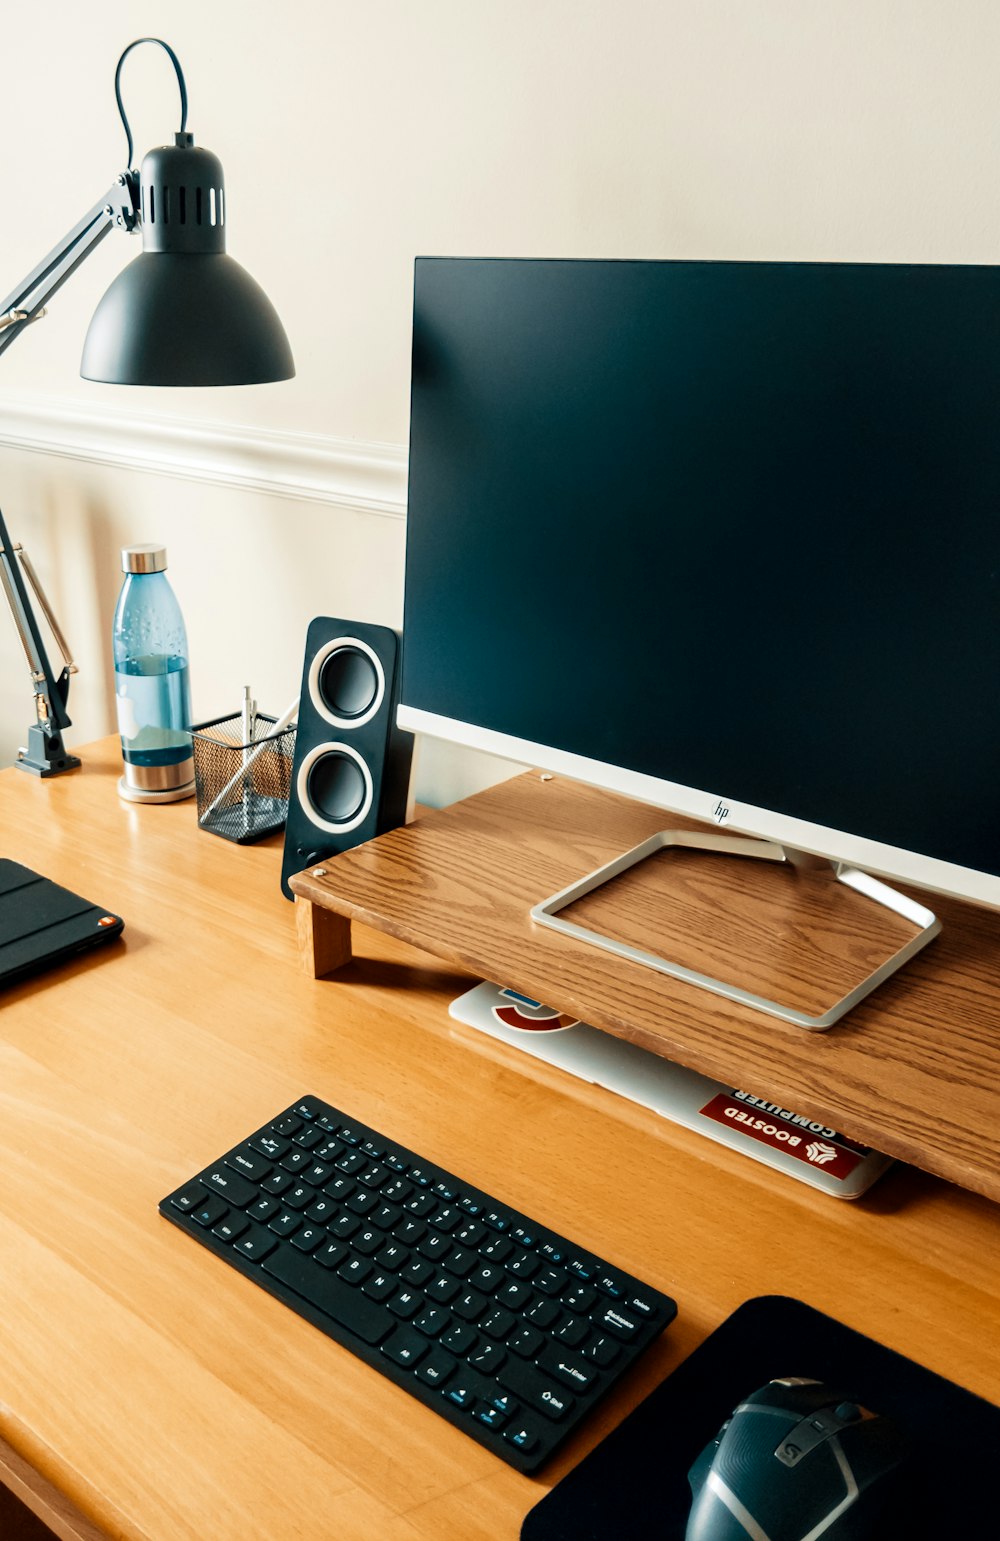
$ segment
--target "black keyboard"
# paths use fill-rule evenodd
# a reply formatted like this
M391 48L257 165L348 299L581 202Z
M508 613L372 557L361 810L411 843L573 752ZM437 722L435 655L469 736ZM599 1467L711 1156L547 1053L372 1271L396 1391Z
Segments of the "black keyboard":
M162 1201L161 1213L362 1359L523 1472L534 1471L677 1313L673 1300L311 1095L289 1108Z

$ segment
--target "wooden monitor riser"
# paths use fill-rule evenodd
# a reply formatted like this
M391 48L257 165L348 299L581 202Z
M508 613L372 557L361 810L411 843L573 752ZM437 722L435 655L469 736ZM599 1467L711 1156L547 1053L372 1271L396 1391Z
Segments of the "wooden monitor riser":
M813 1034L538 926L528 916L533 905L667 825L685 824L653 807L531 771L293 877L304 966L317 976L335 971L351 957L351 921L373 926L477 975L514 989L725 1083L781 1103L887 1153L996 1200L1000 1196L1000 916L949 900L936 901L944 932L827 1034ZM901 943L900 921L858 896L830 891L805 875L755 862L672 851L641 865L572 908L585 923L728 978L736 971L757 993L778 992L809 1006L833 989L843 989Z

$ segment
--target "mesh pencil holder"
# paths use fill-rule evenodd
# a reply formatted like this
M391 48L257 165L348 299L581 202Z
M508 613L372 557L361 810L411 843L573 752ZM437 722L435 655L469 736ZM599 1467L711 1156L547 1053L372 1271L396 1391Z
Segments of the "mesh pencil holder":
M242 716L237 713L192 727L192 739L199 827L238 843L248 843L283 828L287 816L296 731L294 725L275 731L275 717L257 714L249 741L245 736Z

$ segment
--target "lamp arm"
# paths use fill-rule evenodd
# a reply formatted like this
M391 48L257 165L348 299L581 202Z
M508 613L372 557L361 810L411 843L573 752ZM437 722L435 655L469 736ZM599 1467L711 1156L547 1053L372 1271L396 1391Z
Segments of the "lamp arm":
M139 223L139 181L137 173L131 170L119 176L105 195L63 238L0 304L0 353L4 352L24 328L44 313L44 306L113 227L132 232Z
M0 511L0 578L27 660L35 696L37 722L28 729L29 746L21 752L19 764L43 776L51 775L79 764L79 760L65 751L60 733L72 723L66 710L70 677L77 667L68 657L61 633L56 627L55 636L66 660L59 676L53 674L21 574L20 565L24 563L46 615L51 616L48 604L20 547L12 543L3 516Z
M76 666L68 657L59 678L55 678L26 591L18 560L25 561L21 547L13 544L5 520L0 512L0 577L25 654L35 694L35 709L44 728L51 730L69 728L69 716L66 708L69 692L69 675L76 672ZM51 615L44 595L40 595L33 569L27 567L46 616ZM66 651L61 632L56 632L55 639L65 655Z

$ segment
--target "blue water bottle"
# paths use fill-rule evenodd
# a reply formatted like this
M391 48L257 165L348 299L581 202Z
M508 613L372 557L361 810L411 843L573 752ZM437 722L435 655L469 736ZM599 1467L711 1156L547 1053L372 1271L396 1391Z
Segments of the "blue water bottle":
M113 638L117 714L125 771L119 783L119 794L130 801L151 802L175 801L193 795L195 788L190 728L191 718L187 636L180 608L166 576L166 549L160 545L150 544L126 547L121 551L122 569L126 575L115 612Z

